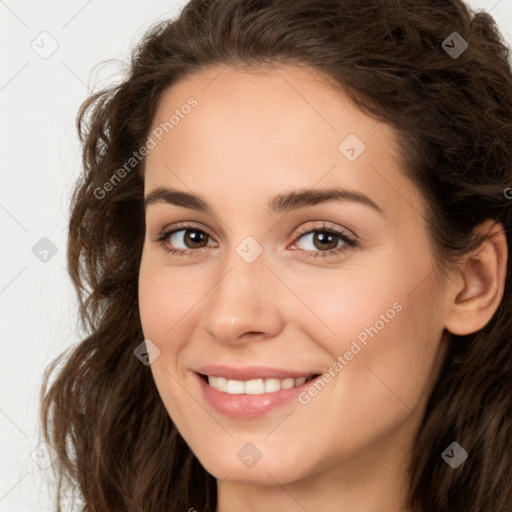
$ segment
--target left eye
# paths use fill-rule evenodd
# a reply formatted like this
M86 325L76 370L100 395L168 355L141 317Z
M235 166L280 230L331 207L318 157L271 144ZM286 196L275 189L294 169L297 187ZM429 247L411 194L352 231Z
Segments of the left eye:
M357 245L356 240L344 232L331 228L324 227L313 229L305 230L297 236L296 240L306 239L306 242L300 242L299 247L306 257L318 257L325 258L333 256L338 256L346 250ZM292 247L296 247L297 243L294 243Z
M322 250L331 250L339 247L338 242L342 242L342 245L347 242L343 240L341 235L328 231L323 231L315 230L302 235L298 239L308 240L304 243L303 241L301 244L303 250L313 250L317 249Z

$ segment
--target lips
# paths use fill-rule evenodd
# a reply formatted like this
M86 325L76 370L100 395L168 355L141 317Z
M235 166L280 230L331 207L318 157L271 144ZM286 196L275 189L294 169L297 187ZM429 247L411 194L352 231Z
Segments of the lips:
M245 420L258 418L270 414L275 410L290 405L300 406L297 397L306 387L313 384L313 379L318 377L320 373L305 372L258 367L240 368L212 365L193 372L195 381L207 405L222 415L237 419Z
M221 365L206 365L195 371L196 377L206 402L220 413L236 418L253 418L269 413L274 409L294 401L303 388L310 385L310 381L320 376L321 372L282 369L259 366L240 368Z

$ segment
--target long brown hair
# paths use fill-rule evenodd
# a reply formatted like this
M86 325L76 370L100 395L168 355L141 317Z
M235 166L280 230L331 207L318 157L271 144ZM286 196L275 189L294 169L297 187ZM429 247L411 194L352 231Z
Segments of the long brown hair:
M365 113L393 127L399 136L402 167L428 200L428 233L441 270L483 241L473 235L475 226L488 218L503 223L510 255L512 230L512 82L510 53L490 14L472 11L460 0L191 0L177 19L161 22L149 29L132 55L130 71L124 82L91 95L81 106L76 122L83 147L83 169L71 202L67 266L78 295L84 340L55 359L44 374L41 412L44 437L60 455L54 466L58 475L57 506L61 511L61 494L68 483L78 491L86 511L216 511L217 496L216 479L206 472L178 433L159 396L149 368L134 357L134 350L143 340L138 308L138 274L145 228L143 202L143 159L125 167L135 152L144 145L162 92L188 74L212 65L255 66L289 63L314 67L345 91ZM509 258L504 295L496 313L482 330L467 336L452 336L450 348L417 435L410 470L410 508L419 512L500 511L512 506L512 272ZM440 455L455 440L470 454L467 460L454 471Z

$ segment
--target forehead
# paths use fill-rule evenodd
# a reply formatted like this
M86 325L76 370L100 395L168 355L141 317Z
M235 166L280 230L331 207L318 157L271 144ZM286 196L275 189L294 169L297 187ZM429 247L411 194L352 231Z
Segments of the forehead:
M159 130L160 138L146 158L145 191L157 185L188 187L201 194L215 191L217 197L227 199L238 184L244 184L248 200L293 187L323 188L330 186L341 186L373 193L375 201L398 211L411 207L411 202L421 202L421 197L401 170L396 135L392 128L363 113L343 92L315 70L291 65L277 65L272 68L244 69L216 66L191 74L163 92L152 124L151 133Z

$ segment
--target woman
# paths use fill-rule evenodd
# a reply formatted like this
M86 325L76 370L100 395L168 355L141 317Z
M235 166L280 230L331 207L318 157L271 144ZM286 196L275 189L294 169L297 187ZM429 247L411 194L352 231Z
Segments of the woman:
M42 393L42 418L45 437L59 453L59 484L66 478L77 485L86 511L152 511L312 510L366 512L502 511L512 507L512 343L510 242L512 167L512 75L506 46L489 14L471 12L462 1L283 1L192 0L176 20L161 23L148 32L134 53L130 74L121 84L91 96L81 107L77 126L83 142L84 172L73 197L68 248L69 270L79 296L87 337L70 353L50 386L47 379L59 360L48 369Z

